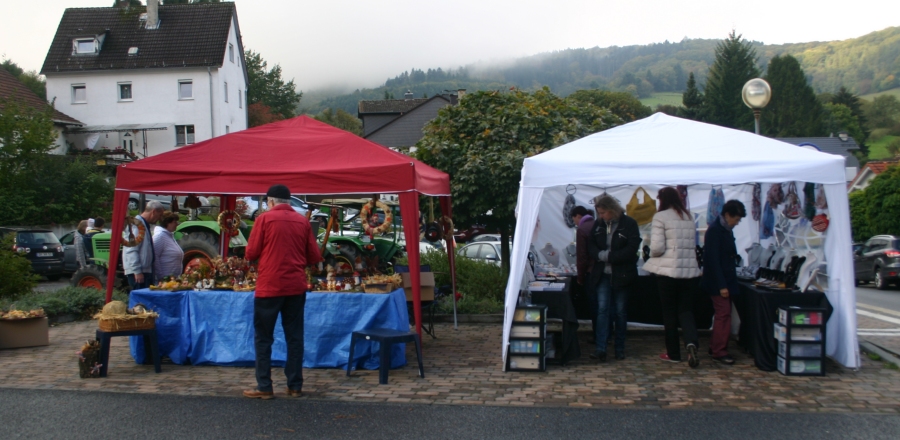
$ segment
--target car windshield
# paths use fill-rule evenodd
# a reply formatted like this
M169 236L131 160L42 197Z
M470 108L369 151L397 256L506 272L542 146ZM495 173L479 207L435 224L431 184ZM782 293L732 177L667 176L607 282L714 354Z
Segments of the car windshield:
M56 245L60 244L56 236L52 232L40 231L31 231L27 232L18 232L16 244L23 247L31 247L47 245Z

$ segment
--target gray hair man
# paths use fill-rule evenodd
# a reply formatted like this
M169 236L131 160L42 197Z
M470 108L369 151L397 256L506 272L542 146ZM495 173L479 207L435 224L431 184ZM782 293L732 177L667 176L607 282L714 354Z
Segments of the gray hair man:
M151 201L146 204L143 213L136 217L137 222L141 223L144 229L143 240L135 246L125 247L122 254L124 272L132 289L148 288L154 281L153 269L154 261L154 254L151 224L155 223L162 217L165 207L158 201ZM131 236L137 237L141 235L139 226L134 224L126 227L123 233L123 238Z

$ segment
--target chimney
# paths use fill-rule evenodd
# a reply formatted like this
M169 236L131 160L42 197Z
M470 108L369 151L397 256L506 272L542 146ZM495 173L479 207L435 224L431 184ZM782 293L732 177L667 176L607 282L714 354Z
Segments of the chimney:
M457 100L461 100L466 94L466 89L458 89L457 98Z
M844 132L839 132L838 135L839 139L844 142L848 141L849 137L848 133Z
M409 100L414 99L414 95L413 94L410 90L407 90L404 95L404 99Z
M145 27L147 29L157 29L159 24L158 7L158 0L147 0L147 4L146 8L147 12L147 19Z

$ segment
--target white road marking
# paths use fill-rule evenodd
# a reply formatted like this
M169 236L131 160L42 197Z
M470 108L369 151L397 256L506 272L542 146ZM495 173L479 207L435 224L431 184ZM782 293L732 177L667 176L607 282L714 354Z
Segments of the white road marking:
M857 303L857 308L861 307L867 309L871 311L878 312L899 317L900 317L900 311L897 311L880 307L875 306L863 303Z
M892 317L877 313L870 312L866 310L857 309L857 314L881 320L882 321L888 322L900 325L900 319Z
M884 337L885 336L892 337L896 336L900 337L900 330L897 331L892 333L882 332L862 332L858 331L857 335L860 336L880 336Z

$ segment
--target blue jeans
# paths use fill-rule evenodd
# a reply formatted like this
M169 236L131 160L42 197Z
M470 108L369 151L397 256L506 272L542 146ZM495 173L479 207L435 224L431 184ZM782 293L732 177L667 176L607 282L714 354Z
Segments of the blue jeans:
M271 375L271 348L274 341L274 330L277 318L280 313L287 347L287 358L284 370L287 380L288 389L301 391L303 382L302 369L304 350L304 311L307 294L289 296L254 298L254 335L256 354L256 368L257 390L267 392L273 391Z
M626 310L627 298L627 289L612 287L609 274L604 274L597 288L596 294L597 300L596 339L596 347L597 353L605 353L610 334L611 321L615 323L615 353L624 355L625 333L627 322Z

